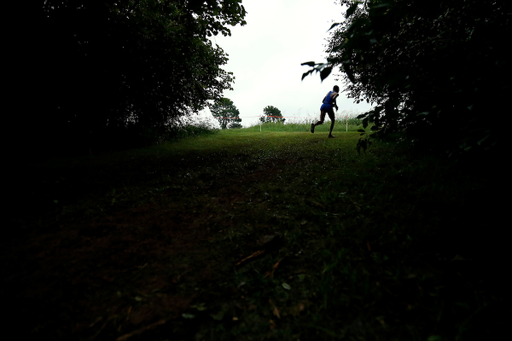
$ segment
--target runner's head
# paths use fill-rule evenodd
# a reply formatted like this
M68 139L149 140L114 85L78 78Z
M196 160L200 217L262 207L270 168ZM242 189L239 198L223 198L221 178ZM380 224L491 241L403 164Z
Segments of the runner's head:
M339 92L339 88L336 84L333 88L333 91L338 93Z

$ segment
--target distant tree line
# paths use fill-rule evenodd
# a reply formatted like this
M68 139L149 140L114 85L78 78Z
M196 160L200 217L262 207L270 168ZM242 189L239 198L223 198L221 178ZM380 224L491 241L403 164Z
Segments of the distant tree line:
M490 150L501 145L502 130L505 125L504 115L510 111L507 99L511 91L511 68L512 54L507 43L512 35L512 16L511 5L509 1L473 0L432 1L414 0L340 0L345 7L345 21L333 25L327 48L328 57L325 63L306 62L312 68L303 77L318 71L323 81L333 71L340 71L340 77L346 82L345 93L357 102L366 101L375 104L374 109L362 115L366 127L371 122L375 123L374 129L382 136L391 136L397 132L406 137L410 143L430 149L444 150L450 154L458 154L473 150Z
M34 19L29 23L31 30L25 51L31 61L20 66L27 77L24 96L28 102L22 106L23 114L14 122L30 141L37 141L50 148L83 148L99 144L136 143L135 136L141 138L153 136L180 122L180 118L202 110L210 103L221 98L223 90L230 89L234 76L221 68L227 61L226 53L206 38L216 34L230 35L229 25L244 24L245 11L240 0L130 0L124 1L47 0L39 2Z

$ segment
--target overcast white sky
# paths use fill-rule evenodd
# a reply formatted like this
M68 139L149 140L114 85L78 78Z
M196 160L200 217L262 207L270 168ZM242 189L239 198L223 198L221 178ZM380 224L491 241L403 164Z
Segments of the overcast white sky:
M258 123L258 116L262 115L264 106L272 105L280 109L284 117L288 117L287 121L304 118L319 117L321 102L326 93L337 83L343 90L343 83L335 82L333 74L322 83L318 73L312 74L301 81L302 74L310 68L300 64L309 61L324 62L326 58L324 51L329 29L333 22L342 21L342 7L333 0L242 0L247 13L245 26L230 27L232 36L225 37L221 35L212 38L229 56L229 63L223 67L235 75L234 91L224 91L224 97L231 99L239 110L243 126L249 126ZM370 108L368 104L356 104L342 94L337 102L340 109L338 115L345 111L362 112ZM201 116L211 117L209 111Z

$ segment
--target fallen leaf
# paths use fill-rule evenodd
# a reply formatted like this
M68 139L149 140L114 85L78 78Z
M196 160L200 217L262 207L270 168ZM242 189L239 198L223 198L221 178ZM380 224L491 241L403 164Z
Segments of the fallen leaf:
M266 251L264 250L259 250L255 252L247 257L246 257L240 261L236 264L237 266L248 260L252 258L254 258L260 255Z
M274 302L270 299L269 298L269 302L270 304L272 309L272 313L277 317L280 318L280 316L279 309L275 306Z
M276 270L279 264L283 259L282 257L280 260L273 265L273 270Z
M277 307L274 307L273 312L273 313L276 317L280 319L281 318L280 315L279 311Z
M271 271L267 271L264 277L264 278L268 277L272 279L275 271L277 268L279 264L283 259L282 257L280 260L273 265L273 270Z
M163 324L164 324L168 321L166 319L162 319L158 321L145 327L130 333L124 335L117 338L116 341L122 341L126 340L135 335L138 335L143 333L144 331L155 328L157 326Z
M128 309L127 314L126 321L130 320L129 319L130 314L132 309L132 307L131 305Z
M96 323L103 319L102 317L98 317L96 320L89 325L89 328L93 327Z
M287 290L291 290L290 284L289 286L287 283L283 282L282 285L283 288Z

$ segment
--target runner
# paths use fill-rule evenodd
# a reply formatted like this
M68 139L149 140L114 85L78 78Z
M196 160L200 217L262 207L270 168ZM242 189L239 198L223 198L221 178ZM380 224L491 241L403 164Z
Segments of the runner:
M325 118L325 114L328 114L331 121L331 124L328 138L334 138L332 132L335 122L335 117L333 109L334 106L338 111L338 107L336 103L336 99L339 95L339 88L336 84L333 88L333 91L330 91L324 98L322 102L320 119L317 123L311 124L311 133L314 133L315 126L323 124Z

